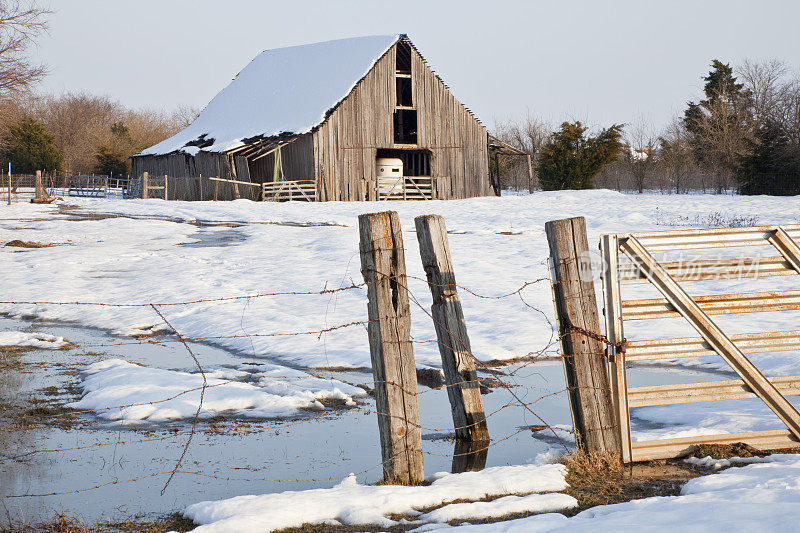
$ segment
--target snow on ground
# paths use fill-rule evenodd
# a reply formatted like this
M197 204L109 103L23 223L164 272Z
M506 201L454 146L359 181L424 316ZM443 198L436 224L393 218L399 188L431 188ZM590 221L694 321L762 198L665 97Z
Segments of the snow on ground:
M340 203L167 202L156 200L68 199L78 210L21 203L0 209L1 239L67 243L58 247L18 250L0 246L4 267L4 301L95 301L113 303L179 302L276 292L317 291L360 283L357 214L388 209L398 210L404 232L410 292L424 309L432 304L416 251L413 217L436 212L446 218L458 283L482 295L512 293L526 282L547 278L545 220L586 215L591 244L604 232L650 231L714 225L789 224L800 222L800 202L793 198L698 195L620 194L608 191L564 191L444 202ZM210 342L262 363L249 381L210 388L206 408L246 412L307 408L324 394L334 394L334 384L319 384L306 370L313 367L369 367L370 359L364 326L350 326L320 334L318 330L367 319L365 290L358 288L328 294L272 296L158 307L174 327L189 338L213 337ZM660 530L791 530L800 508L800 458L780 455L768 463L753 464L689 482L680 497L651 499L591 509L569 519L552 513L507 523L464 528L491 531L587 530L644 528ZM489 468L479 484L460 483L470 477L444 476L429 487L364 487L350 480L332 489L235 498L192 505L186 514L209 529L234 530L249 524L283 524L288 521L325 521L387 523L386 514L433 506L462 497L560 490L555 484L531 488L541 476L524 475L527 485L496 486L501 476ZM532 284L511 298L482 299L461 291L464 310L474 352L481 359L507 359L542 350L552 338L552 303L549 284L545 281ZM757 402L739 401L633 409L634 438L656 438L775 428L776 418ZM106 406L158 398L200 383L189 357L170 362L170 369L147 368L118 361L88 369L83 405ZM0 312L13 317L57 320L112 330L121 335L148 334L167 327L151 308L0 303ZM714 317L728 333L797 329L793 313L759 313ZM691 294L799 289L796 277L686 283ZM412 329L418 366L440 366L434 331L427 315L412 302ZM632 323L624 334L630 340L697 335L681 319ZM175 403L110 414L123 420L172 418L196 410L197 400L176 399ZM768 375L800 374L800 356L795 352L756 354L751 359ZM718 357L662 361L676 370L729 370ZM647 285L624 286L624 298L658 297ZM768 256L777 254L767 246L725 251L730 254ZM235 379L248 369L217 369L210 380ZM493 513L495 506L519 504L514 499L472 508L471 513ZM74 214L115 214L103 220L78 217ZM335 384L344 397L356 394ZM273 335L311 331L308 335Z
M274 365L244 366L239 369L205 370L207 388L203 391L203 376L198 372L192 373L145 367L118 359L110 359L90 365L85 371L85 378L81 385L84 396L67 407L97 410L97 415L108 420L125 422L146 421L153 422L194 417L203 392L203 401L199 416L204 418L234 412L239 416L265 418L295 415L302 410L324 410L321 400L330 399L344 400L348 405L355 405L353 398L367 395L363 389L336 381L322 379L297 371ZM246 378L257 380L256 384L242 382Z
M0 331L0 346L5 347L24 347L50 349L58 349L70 345L64 338L42 333L34 333L18 331Z
M716 471L735 466L739 466L756 463L765 463L774 461L773 456L761 457L756 456L752 457L740 457L736 456L728 458L715 459L710 456L706 456L701 458L695 457L688 457L682 460L686 463L710 470Z
M372 524L388 528L397 523L388 514L420 515L419 510L458 500L478 500L493 496L561 491L568 487L564 479L566 468L562 465L488 467L484 471L455 474L441 473L435 475L435 481L428 486L360 485L352 475L333 488L286 492L256 496L241 496L214 502L200 502L187 508L183 515L202 525L193 531L199 532L271 531L304 524L333 523L360 525ZM439 510L417 517L423 522L495 515L495 511L503 508L535 512L574 508L577 504L575 499L564 494L543 494L512 500L503 499L484 505L478 503L446 506Z
M458 520L479 520L502 517L507 515L521 513L543 513L571 509L577 506L577 499L562 493L546 493L544 494L532 494L525 496L510 495L487 502L474 502L449 504L419 516L420 521L428 523L445 523Z
M617 504L590 508L570 518L559 514L549 513L501 523L453 527L442 526L455 533L475 533L492 532L515 533L561 532L574 533L604 531L693 532L702 533L710 531L741 532L759 532L798 531L797 517L800 513L800 455L772 455L767 462L729 469L719 473L690 480L682 489L681 495L672 497L654 497Z
M486 300L460 291L473 351L480 359L507 359L546 349L553 336L553 313L546 261L548 250L543 228L546 220L586 215L591 244L604 232L650 231L723 224L787 224L800 222L800 202L793 198L704 195L622 194L603 190L546 192L530 195L429 202L334 202L324 203L178 202L68 198L75 210L21 203L0 209L2 238L67 243L57 247L20 250L0 247L4 263L5 301L95 301L117 303L179 302L276 292L316 291L361 283L357 214L388 209L398 210L404 233L410 292L422 308L412 302L412 333L418 366L441 366L435 336L431 320L424 312L432 303L417 253L413 219L420 214L438 213L446 218L458 283L484 296L511 293L527 282L539 280L512 297ZM361 287L333 293L258 297L159 307L175 329L190 338L215 337L207 340L249 358L302 370L314 367L370 367L370 356L363 324L320 333L323 329L366 320L366 294ZM635 438L720 433L743 423L748 429L773 429L776 419L768 411L745 403L733 403L730 413L742 415L737 420L701 405L633 409ZM148 334L167 327L151 308L31 304L0 304L0 312L13 316L59 320L112 330L124 335ZM797 328L791 312L718 316L714 318L729 334ZM742 280L689 283L686 288L695 294L800 288L796 277L773 277L758 281ZM697 335L681 318L626 324L627 339ZM800 374L800 358L796 352L754 354L751 359L768 375ZM662 362L680 369L729 370L721 358L709 357ZM624 286L624 298L659 296L645 285ZM744 255L776 255L769 246L727 251ZM169 364L172 369L193 369L188 355ZM75 216L82 214L115 214L102 220Z

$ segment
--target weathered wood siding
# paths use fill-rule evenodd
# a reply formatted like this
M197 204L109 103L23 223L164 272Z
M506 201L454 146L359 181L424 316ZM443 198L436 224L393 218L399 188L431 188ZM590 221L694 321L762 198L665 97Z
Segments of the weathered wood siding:
M152 156L136 156L131 158L132 166L131 175L135 177L141 176L144 171L153 176L160 176L167 175L171 177L197 177L201 175L208 177L221 177L227 179L236 179L242 181L249 181L249 172L246 159L239 157L230 158L223 153L200 152L194 156L186 154L175 154ZM231 168L231 159L235 160L236 172Z
M395 44L376 64L373 68L314 134L314 166L320 200L374 200L376 195L375 176L376 148L411 148L407 145L395 145L393 134L393 115L396 106L395 83ZM488 164L487 131L456 99L427 65L419 54L412 47L412 89L414 106L417 110L418 130L418 143L412 148L431 150L431 170L436 186L436 197L442 199L463 198L493 194L489 181Z
M314 180L314 164L313 141L311 134L306 134L281 148L281 159L286 180ZM258 159L253 158L248 165L251 181L261 183L273 181L275 157L274 153Z

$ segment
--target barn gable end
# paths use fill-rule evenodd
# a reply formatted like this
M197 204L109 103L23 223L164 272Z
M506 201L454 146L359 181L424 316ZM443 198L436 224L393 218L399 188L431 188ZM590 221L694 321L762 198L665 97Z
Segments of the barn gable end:
M213 99L190 128L132 158L134 172L176 176L217 176L224 179L260 183L299 181L316 187L316 201L352 201L407 197L387 192L386 178L378 179L377 164L380 157L403 161L403 181L411 189L429 187L421 197L443 199L494 195L490 184L487 129L454 97L405 35L349 39L262 53L225 89ZM285 110L266 112L262 120L250 120L237 135L237 117L243 113L235 95L259 93L252 85L265 76L273 84L286 71L286 85L297 84L301 78L312 76L302 67L333 71L341 61L351 73L361 71L364 77L350 80L349 92L336 101L331 97L346 84L341 75L336 89L321 96L311 90L315 103L298 118ZM287 65L287 58L302 58L308 65ZM280 101L272 101L264 107L278 110ZM285 131L280 124L290 124L300 131ZM230 107L230 124L222 119ZM284 94L288 91L280 87L271 94ZM319 115L317 124L310 118ZM330 101L327 108L320 103Z

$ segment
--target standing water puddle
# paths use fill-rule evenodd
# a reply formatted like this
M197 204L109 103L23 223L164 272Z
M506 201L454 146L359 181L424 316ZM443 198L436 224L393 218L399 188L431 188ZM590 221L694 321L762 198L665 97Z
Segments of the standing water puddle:
M217 427L201 420L179 471L161 496L167 478L183 451L191 424L186 421L123 427L82 414L75 425L18 424L6 419L0 438L0 496L11 520L33 523L51 520L56 512L78 517L88 523L137 515L149 516L179 511L193 503L242 495L334 486L352 471L362 483L381 479L379 438L374 412L374 400L367 398L357 408L335 411L321 419L317 413L283 420L228 419ZM59 325L28 323L0 317L0 330L30 330L64 337L76 346L66 351L34 350L16 356L21 363L0 372L0 406L15 404L40 406L42 398L61 405L80 396L78 370L95 361L118 357L148 366L189 371L197 370L181 343L123 345L98 348L80 348L84 345L132 342L102 331ZM517 406L502 408L517 401L502 387L482 396L487 414L490 434L496 442L488 449L487 466L527 463L543 452L564 450L550 431L533 432L526 428L543 424L537 416ZM514 393L548 424L569 428L571 423L561 363L553 360L501 368ZM420 386L420 404L426 475L451 470L453 463L452 421L446 390ZM250 361L266 362L210 346L191 342L191 347L204 367L236 367ZM655 368L636 371L651 382L697 381L710 378L678 370ZM358 383L369 383L373 378L368 372L335 372L336 378ZM559 430L559 436L570 442L569 433Z

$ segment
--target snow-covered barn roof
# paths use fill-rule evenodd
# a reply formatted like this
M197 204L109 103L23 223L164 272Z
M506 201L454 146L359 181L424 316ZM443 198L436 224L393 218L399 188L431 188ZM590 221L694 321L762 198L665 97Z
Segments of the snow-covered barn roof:
M160 155L178 152L195 153L201 149L205 151L224 152L244 145L255 139L308 133L323 122L329 111L345 98L374 65L402 36L397 35L352 38L267 50L255 57L231 82L211 100L199 115L186 129L136 155Z

